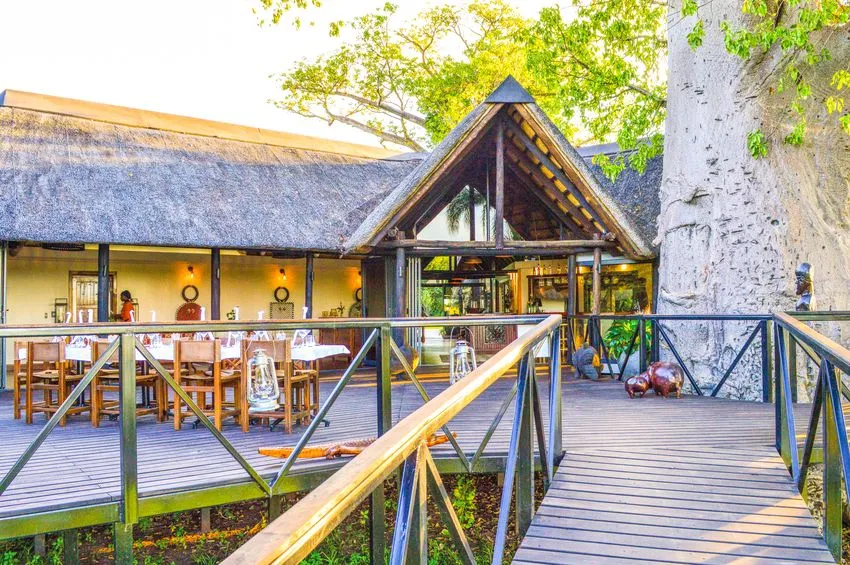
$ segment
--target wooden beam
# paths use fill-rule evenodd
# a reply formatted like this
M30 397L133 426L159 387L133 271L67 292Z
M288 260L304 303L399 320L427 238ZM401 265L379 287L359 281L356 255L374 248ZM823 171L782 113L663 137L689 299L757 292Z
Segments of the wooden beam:
M563 170L554 164L549 156L540 149L533 140L529 138L517 123L512 118L507 121L508 129L533 156L544 166L552 172L556 179L560 181L567 189L591 215L600 225L603 231L608 231L606 224L598 213L589 203L585 197L572 181L567 177Z
M576 238L580 238L582 234L582 230L569 215L562 210L547 196L545 191L532 182L525 179L522 169L514 162L508 159L506 163L518 182L551 212L558 221L560 226L565 226Z
M437 249L478 249L482 250L491 249L496 250L500 249L495 242L474 241L476 242L460 241L404 239L382 241L377 247L387 249L406 248ZM553 249L568 250L578 248L606 248L613 247L616 243L601 239L592 240L560 240L538 241L511 240L508 246L503 246L503 248L527 249L531 248L538 249Z
M577 301L577 263L575 254L571 254L568 258L567 268L568 272L568 287L567 308L566 310L569 315L574 315L578 312L576 311ZM571 358L568 362L572 362Z
M476 230L475 207L475 189L471 185L468 187L469 193L469 203L470 241L476 241Z
M312 252L308 252L306 256L305 295L305 306L307 309L306 318L312 318L313 314L313 294L314 272L314 256Z
M504 246L504 179L505 175L504 168L504 119L499 119L497 128L496 139L496 169L495 173L496 177L495 212L495 225L494 238L496 246L500 248Z
M400 318L405 317L406 311L406 268L405 247L396 247L395 281L395 302L394 317Z
M592 292L592 313L596 315L600 314L601 302L601 248L595 247L593 254Z
M460 256L474 255L480 257L524 257L535 256L562 257L568 253L591 253L594 249L590 247L576 247L568 250L555 248L513 247L509 245L502 248L480 248L473 246L465 248L423 248L417 247L405 248L408 257L429 257L437 255ZM394 256L394 250L376 250L388 256Z
M219 248L211 248L211 297L210 320L221 320L221 256Z
M109 244L99 244L98 249L98 276L97 299L97 322L109 322L109 299L110 295L109 272Z
M507 150L508 155L523 171L522 166L525 166L528 170L527 175L545 191L547 195L563 206L571 216L583 226L586 235L590 236L594 233L598 233L598 228L582 213L581 209L571 202L557 186L541 172L538 168L525 153L510 145Z

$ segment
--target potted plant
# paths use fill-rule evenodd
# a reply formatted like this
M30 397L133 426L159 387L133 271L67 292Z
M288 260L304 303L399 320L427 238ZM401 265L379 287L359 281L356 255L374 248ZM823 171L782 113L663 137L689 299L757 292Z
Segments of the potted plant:
M639 336L635 341L632 351L626 363L627 350L636 331L638 324L638 320L615 320L605 334L604 339L606 346L611 357L617 360L619 367L623 367L624 362L626 364L623 373L624 378L638 374L640 370ZM647 344L649 344L651 337L649 327L649 323L646 326L646 336Z

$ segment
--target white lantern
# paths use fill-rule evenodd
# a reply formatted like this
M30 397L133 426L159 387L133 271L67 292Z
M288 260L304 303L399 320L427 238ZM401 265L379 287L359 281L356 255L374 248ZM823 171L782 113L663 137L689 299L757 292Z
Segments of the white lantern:
M276 411L279 407L279 390L275 367L273 358L267 355L263 349L256 349L247 363L247 397L249 404L249 412L263 412Z
M450 384L456 383L477 367L477 364L473 347L466 340L458 340L450 355Z

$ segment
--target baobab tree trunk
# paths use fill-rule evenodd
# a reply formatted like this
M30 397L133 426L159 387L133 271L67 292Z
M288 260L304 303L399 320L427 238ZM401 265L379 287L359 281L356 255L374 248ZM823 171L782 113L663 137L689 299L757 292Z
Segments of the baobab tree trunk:
M796 147L781 143L794 124L784 111L789 94L774 94L782 61L779 50L743 61L727 53L718 26L725 19L735 28L746 23L738 0L717 0L702 4L699 10L706 31L704 44L694 52L685 40L694 18L671 24L669 32L669 72L666 132L660 218L659 311L665 313L760 313L794 309L793 270L801 261L812 263L819 310L850 309L850 139L840 130L836 116L828 116L822 104L830 76L850 59L849 29L825 31L814 43L831 49L834 59L818 70L819 77L809 77L814 86L804 146ZM688 328L683 322L668 326L702 383L715 383L746 338L748 323L714 323ZM761 393L757 348L728 382L726 395L755 398ZM756 161L746 149L747 132L760 128L769 138L769 154ZM679 13L679 2L674 2L670 14Z

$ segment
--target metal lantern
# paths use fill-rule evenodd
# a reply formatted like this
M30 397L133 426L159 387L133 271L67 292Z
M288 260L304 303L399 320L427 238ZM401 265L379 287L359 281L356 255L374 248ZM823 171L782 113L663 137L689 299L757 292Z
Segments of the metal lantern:
M477 367L475 352L472 346L466 340L458 340L451 352L450 361L450 383L453 384L457 382Z
M276 411L279 406L279 390L275 367L273 358L267 355L263 349L256 349L247 363L247 397L249 405L249 412L261 412Z

